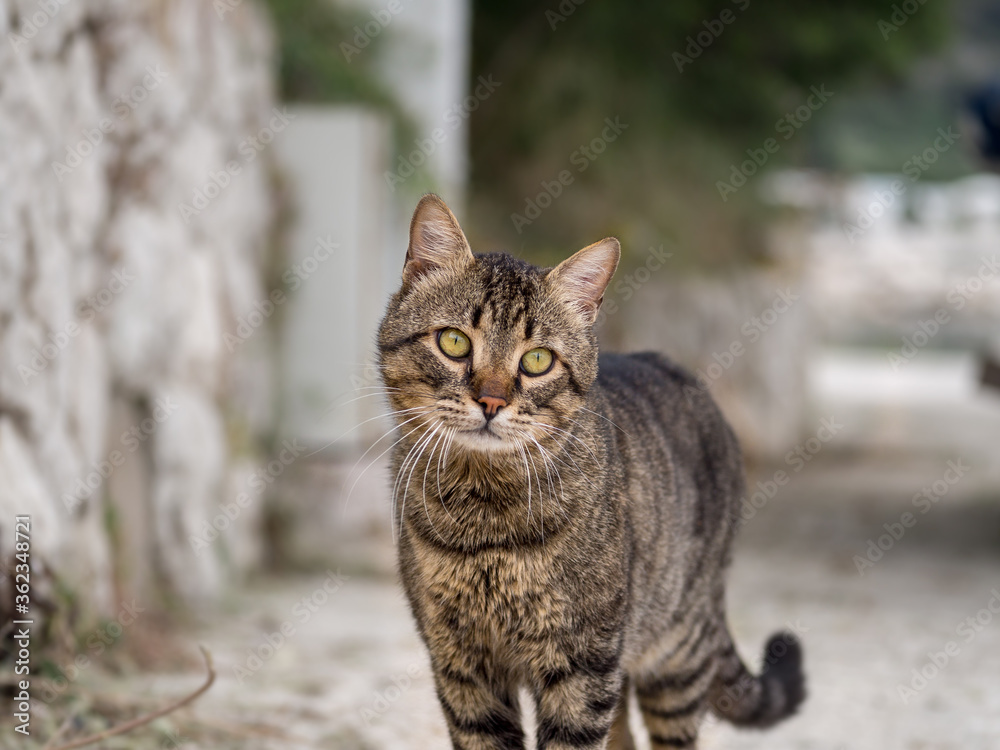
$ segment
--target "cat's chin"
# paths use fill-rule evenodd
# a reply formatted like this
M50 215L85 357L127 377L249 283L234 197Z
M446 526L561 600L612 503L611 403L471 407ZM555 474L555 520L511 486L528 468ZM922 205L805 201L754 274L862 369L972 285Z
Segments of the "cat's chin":
M454 440L455 446L469 451L481 453L509 453L516 450L516 444L512 441L504 438L487 429L464 430L456 433Z

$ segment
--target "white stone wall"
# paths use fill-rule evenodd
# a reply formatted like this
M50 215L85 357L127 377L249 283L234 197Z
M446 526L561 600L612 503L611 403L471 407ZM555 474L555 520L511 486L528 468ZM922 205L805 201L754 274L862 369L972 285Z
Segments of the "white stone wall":
M785 171L772 176L770 199L775 203L800 209L805 219L800 242L786 245L786 256L802 266L812 308L823 333L832 341L877 344L911 334L922 320L931 319L937 313L948 318L947 324L929 348L963 346L1000 347L1000 180L998 176L981 173L950 182L916 181L911 174L863 174L844 180L809 172Z
M33 516L33 556L72 586L86 587L86 601L107 609L116 596L167 590L191 601L212 595L228 571L252 564L258 554L255 518L261 502L252 502L227 531L196 555L189 539L243 491L254 437L270 424L265 330L230 353L223 336L266 295L262 274L272 220L268 153L240 147L271 120L271 41L267 27L251 2L229 2L231 12L205 0L0 0L0 532L5 553L15 513ZM117 538L113 545L107 518L114 517Z

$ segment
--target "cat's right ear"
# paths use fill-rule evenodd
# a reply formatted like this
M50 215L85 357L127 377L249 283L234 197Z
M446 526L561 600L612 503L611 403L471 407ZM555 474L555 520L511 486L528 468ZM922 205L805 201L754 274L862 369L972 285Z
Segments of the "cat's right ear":
M428 194L421 199L416 208L410 225L409 242L403 273L404 284L409 284L429 272L441 268L459 269L474 259L470 246L456 219L442 199L433 194Z

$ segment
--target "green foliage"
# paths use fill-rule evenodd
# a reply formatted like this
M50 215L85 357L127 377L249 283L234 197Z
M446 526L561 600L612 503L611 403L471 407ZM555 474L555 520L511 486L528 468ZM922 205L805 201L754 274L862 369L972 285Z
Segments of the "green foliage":
M777 165L810 163L816 152L817 125L827 113L825 104L786 137L778 132L779 121L807 101L812 87L826 86L837 103L851 90L900 82L918 56L940 46L947 37L949 5L926 2L893 31L879 21L891 22L895 4L857 0L795 4L786 0L694 0L617 3L552 1L540 6L527 0L482 0L475 6L473 75L493 75L502 87L472 116L472 208L489 241L515 247L525 243L563 255L582 241L617 232L631 252L642 255L648 246L671 240L681 248L679 262L713 267L730 260L762 257L764 215L751 186L722 198L716 184L768 138L776 138L780 147L760 172ZM569 167L574 183L519 234L508 216L497 217L497 207L524 214L527 200L543 192L542 184ZM604 117L619 117L629 129L584 171L570 167L571 153L601 134ZM759 172L746 183L760 184Z
M281 97L288 101L325 103L334 102L365 102L378 106L391 107L391 98L373 75L370 68L383 41L377 36L364 51L348 60L340 47L341 43L351 43L354 26L366 22L360 12L348 11L330 1L304 0L264 0L275 25L278 43L279 69L278 74Z
M279 94L284 101L310 103L341 103L364 104L386 113L394 123L397 142L407 142L415 136L413 123L375 73L383 49L394 42L393 29L389 28L370 39L363 48L347 49L342 45L353 46L358 27L372 21L371 16L330 0L263 0L274 23L277 38Z
M860 0L808 3L738 0L637 1L625 4L586 2L566 16L559 10L572 4L550 2L547 9L529 1L515 2L488 0L476 4L474 69L490 72L499 51L511 61L508 71L534 79L556 60L598 64L607 74L599 81L581 80L570 96L550 103L550 111L568 103L580 104L587 98L607 98L625 80L632 91L647 95L664 110L678 112L691 123L751 137L773 121L775 110L817 84L843 86L852 81L877 76L901 76L916 55L942 43L947 26L946 3L926 3L896 31L879 30L879 22L891 19L893 4ZM727 24L720 20L725 13L733 20ZM516 57L508 47L518 48Z

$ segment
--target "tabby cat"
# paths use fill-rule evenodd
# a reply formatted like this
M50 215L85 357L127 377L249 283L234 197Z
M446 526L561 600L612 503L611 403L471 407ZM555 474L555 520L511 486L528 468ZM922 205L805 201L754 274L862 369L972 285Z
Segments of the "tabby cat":
M626 709L633 688L654 748L692 748L707 710L740 726L766 727L792 714L805 696L800 646L790 633L770 638L761 676L750 675L737 653L725 620L724 577L743 487L741 455L736 440L714 403L690 375L658 354L599 355L593 327L604 293L619 261L620 245L613 237L590 245L552 269L541 269L500 252L474 255L455 217L436 195L422 198L412 220L401 288L390 301L378 334L381 373L399 433L393 453L393 525L398 528L400 574L421 635L429 651L436 687L454 749L468 750L524 749L519 690L525 686L535 702L538 747L547 750L633 748Z

